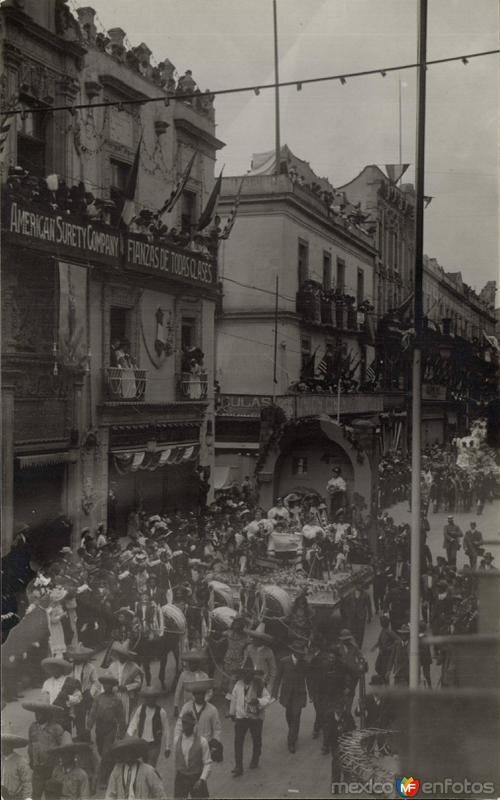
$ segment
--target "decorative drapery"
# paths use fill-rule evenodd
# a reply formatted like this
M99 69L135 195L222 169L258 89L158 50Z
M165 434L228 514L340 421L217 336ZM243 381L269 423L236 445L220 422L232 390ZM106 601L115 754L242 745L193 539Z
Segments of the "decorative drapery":
M199 445L176 445L151 452L147 451L148 450L112 452L114 466L118 474L122 475L141 470L155 471L168 465L176 465L193 461L197 458L199 451Z

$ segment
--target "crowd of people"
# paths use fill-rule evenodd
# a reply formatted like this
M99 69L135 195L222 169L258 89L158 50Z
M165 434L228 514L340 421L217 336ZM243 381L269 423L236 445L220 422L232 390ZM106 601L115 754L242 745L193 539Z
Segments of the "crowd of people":
M212 767L223 760L222 731L234 726L234 778L243 776L245 739L250 734L252 753L248 768L257 770L264 743L266 709L276 701L282 706L288 752L298 751L302 711L309 701L316 710L312 733L331 760L333 777L340 777L339 739L360 724L382 730L390 728L393 712L376 687L409 683L410 526L397 525L387 509L369 517L361 502L351 503L340 468L334 467L323 498L316 493L290 493L265 512L250 477L206 505L206 477L201 475L198 511L149 515L137 509L130 514L126 530L82 530L78 548L64 547L52 562L34 564L31 580L17 592L16 622L3 645L4 704L28 687L39 687L38 699L22 704L35 717L25 738L12 731L3 733L2 797L83 800L92 796L115 798L166 798L164 783L156 769L160 756L173 761L175 798L208 797L208 781ZM421 513L422 546L421 682L433 688L432 661L441 667L440 685L455 685L454 666L450 651L427 644L426 634L471 633L477 624L476 569L493 569L493 555L483 551L483 537L474 520L464 535L450 515L443 531L444 556L433 559L427 540L430 507L423 501ZM339 573L349 575L350 587L335 608L314 609L308 598L315 585L327 588ZM377 652L369 697L364 693L369 658L363 652L366 625L378 614L380 629L374 648ZM272 583L272 574L262 579L263 561L290 576L288 584L270 590L278 611L266 604L264 583ZM425 467L435 474L436 464L449 464L447 450L434 448ZM458 573L456 554L462 540L470 567ZM173 683L166 673L170 654L176 662ZM28 547L26 536L19 534L13 552ZM161 700L173 690L172 714ZM17 751L28 746L28 762ZM359 564L372 564L369 574ZM378 743L387 750L389 739Z

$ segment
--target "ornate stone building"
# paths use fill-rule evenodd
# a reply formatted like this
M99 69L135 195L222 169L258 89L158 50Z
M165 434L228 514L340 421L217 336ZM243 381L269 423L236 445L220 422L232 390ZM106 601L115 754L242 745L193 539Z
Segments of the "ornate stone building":
M196 467L213 465L214 315L217 279L217 238L208 226L193 242L197 222L213 187L215 154L223 144L215 136L213 96L199 90L189 71L177 80L168 58L154 68L146 44L130 49L120 28L99 33L92 8L80 8L76 19L62 0L13 0L2 6L3 108L21 106L22 113L11 118L3 162L2 270L3 544L7 549L17 525L27 525L39 539L58 516L70 518L75 544L81 529L103 522L122 528L132 508L155 512L193 504L196 494ZM129 187L135 184L133 208L126 228L121 217ZM104 101L113 105L75 110L70 106ZM168 93L173 99L160 103L143 103L148 98ZM181 91L195 96L182 101L172 96Z

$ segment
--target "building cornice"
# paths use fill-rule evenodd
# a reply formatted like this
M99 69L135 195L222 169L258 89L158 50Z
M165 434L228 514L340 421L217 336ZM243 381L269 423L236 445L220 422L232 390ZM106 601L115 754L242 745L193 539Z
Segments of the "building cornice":
M174 125L176 129L185 133L196 140L200 140L215 150L221 150L226 144L203 128L184 118L174 118Z
M46 46L48 52L56 50L57 52L72 56L81 69L81 61L87 52L87 48L81 43L74 41L68 41L55 33L37 24L31 17L20 10L9 6L3 6L1 11L5 18L6 22L18 26L27 37L31 37L39 43Z

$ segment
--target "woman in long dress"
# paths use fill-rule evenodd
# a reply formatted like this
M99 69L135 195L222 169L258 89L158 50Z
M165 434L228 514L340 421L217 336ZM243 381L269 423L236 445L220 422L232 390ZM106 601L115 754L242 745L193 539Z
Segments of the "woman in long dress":
M47 608L47 612L49 631L49 648L52 657L59 658L63 658L63 654L67 649L62 621L67 615L62 605L62 601L66 595L65 590L58 587L51 591L50 596L50 603Z

